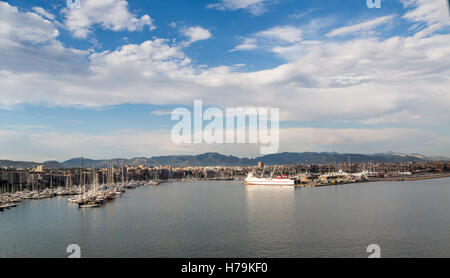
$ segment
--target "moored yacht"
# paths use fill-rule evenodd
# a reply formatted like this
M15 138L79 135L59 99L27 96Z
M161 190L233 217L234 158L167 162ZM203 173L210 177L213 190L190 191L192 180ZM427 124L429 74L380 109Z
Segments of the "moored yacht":
M264 178L263 176L264 172L261 177L257 177L252 173L254 172L248 173L248 174L245 180L245 184L250 185L266 185L287 186L293 186L295 185L295 181L291 179L288 178L287 175L283 175L279 174L276 178L272 178L275 172L276 168L275 166L270 177L268 178Z
M253 173L249 173L246 179L245 180L245 184L250 185L267 185L288 186L293 186L295 185L295 181L285 176L278 175L277 178L262 178L255 177Z

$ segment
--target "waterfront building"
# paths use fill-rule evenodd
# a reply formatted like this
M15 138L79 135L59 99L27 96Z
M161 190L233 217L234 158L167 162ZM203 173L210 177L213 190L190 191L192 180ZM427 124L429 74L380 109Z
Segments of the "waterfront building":
M44 172L45 170L45 166L43 165L38 165L37 167L33 169L35 172Z

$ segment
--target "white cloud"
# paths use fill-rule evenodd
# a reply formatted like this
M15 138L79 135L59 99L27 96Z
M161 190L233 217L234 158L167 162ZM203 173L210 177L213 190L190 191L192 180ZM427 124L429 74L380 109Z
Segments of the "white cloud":
M170 115L172 114L172 110L153 110L155 111L151 111L151 114L159 116L165 116Z
M413 22L424 23L427 25L423 28L420 24L418 27L423 29L416 33L416 36L426 36L444 27L450 26L450 8L446 2L449 1L433 0L402 0L405 7L413 8L402 17Z
M53 20L55 19L54 15L48 12L44 9L41 7L34 7L31 9L40 15L48 19Z
M151 30L155 28L151 18L148 14L144 15L139 18L128 10L128 2L125 0L82 0L82 8L65 9L65 23L67 27L73 34L76 38L86 38L91 31L93 25L99 24L104 29L115 31L123 31L121 30L136 31L141 30L147 25Z
M265 48L270 48L277 47L281 44L283 45L297 43L301 41L303 32L299 28L292 26L288 25L286 26L276 26L263 31L258 32L248 37L244 37L242 43L234 47L230 52L238 51L251 50L255 49L261 46Z
M365 124L373 124L394 123L416 123L421 120L421 116L417 114L412 114L412 113L405 110L401 111L388 114L378 116L371 118L358 121Z
M116 130L105 134L73 133L51 132L52 133L32 132L25 130L0 130L0 150L3 159L46 161L44 160L57 160L61 161L75 157L79 157L81 153L89 154L89 158L99 159L123 157L128 158L139 156L149 156L188 154L198 154L211 151L242 156L252 157L259 156L259 144L175 144L170 140L170 130L154 130L150 131L134 130ZM446 147L450 142L450 138L427 131L409 128L361 129L306 128L286 128L280 130L280 152L289 151L299 152L304 151L333 151L359 153L369 153L384 152L389 149L407 153L412 149L416 152L428 154L450 155Z
M182 31L183 35L187 37L188 37L188 43L191 43L202 40L206 40L212 37L212 35L210 31L202 27L198 26L193 26L195 27L191 27L183 28Z
M220 2L215 4L210 4L206 7L208 8L222 10L232 10L245 9L247 10L254 15L259 15L265 12L266 11L265 6L265 4L269 1L265 0L220 0Z
M289 61L292 61L297 59L303 56L309 51L323 44L323 41L314 41L306 40L299 43L284 45L277 45L270 48L269 50Z
M240 44L236 46L232 49L231 48L230 52L239 51L250 50L255 49L258 47L256 43L257 43L257 40L253 38L244 38L243 42Z
M19 12L17 8L9 5L7 2L0 2L0 75L3 80L1 84L2 90L7 88L12 91L1 92L3 100L0 104L0 107L5 107L23 102L23 100L9 98L7 95L17 92L19 87L25 90L22 94L28 92L30 100L39 97L39 92L47 90L54 86L48 79L49 75L57 74L58 82L63 82L68 73L78 75L86 73L87 68L86 63L86 56L89 52L64 47L62 43L57 40L59 33L52 22L33 12ZM15 90L14 88L16 82L25 82Z
M127 44L115 50L96 53L67 48L57 40L58 32L51 22L34 13L24 13L4 2L0 2L0 79L1 89L0 107L10 107L23 103L65 106L97 107L127 103L169 104L192 105L194 97L203 99L204 105L227 106L265 106L270 105L280 108L282 120L307 121L345 121L359 123L389 123L389 117L394 117L397 123L409 123L425 130L430 126L444 126L450 124L450 96L447 91L450 86L450 34L432 34L426 37L412 36L395 36L387 39L371 38L356 38L345 41L303 41L300 33L286 33L281 36L272 35L264 37L277 41L283 41L291 47L286 63L276 67L252 72L242 72L233 67L200 67L193 64L183 51L182 47L164 39L155 38L139 44ZM403 150L388 146L389 141L396 136L407 136L409 142L419 149L422 138L434 143L436 148L448 148L448 139L433 140L438 134L427 135L428 131L405 133L391 131L390 135L380 139L381 145L399 151ZM345 131L321 130L315 138L325 138L339 151L345 151ZM29 141L44 142L42 150L54 143L46 134L41 137L29 137ZM148 139L144 133L135 133L135 141ZM370 131L360 141L376 135L376 131ZM371 142L358 145L362 148L377 145ZM125 146L120 147L124 152L132 150L131 142L129 147ZM172 146L174 154L182 150L180 146ZM308 147L309 142L299 146L293 142L292 147ZM286 54L286 49L278 48L280 56ZM108 146L103 149L111 149L112 143L100 143ZM357 131L351 131L352 136L358 137ZM94 140L111 140L101 137ZM398 111L409 111L405 115ZM61 143L61 149L67 146Z
M301 19L299 18L304 18L304 17L309 15L310 14L315 11L314 9L310 9L306 11L297 11L292 14L289 15L290 18Z
M19 13L17 8L8 4L8 3L0 1L0 43L7 43L15 44L28 42L37 43L41 43L49 41L55 38L60 34L51 22L43 18L38 14L29 12L25 13L20 13L20 21L17 17Z
M264 38L277 40L282 42L293 43L298 42L302 40L302 30L293 26L276 26L267 30L256 33L256 36L262 37Z
M357 32L371 30L380 25L385 24L389 22L393 19L394 15L388 15L390 16L385 16L370 20L353 25L349 26L342 27L334 30L327 34L325 35L328 37L333 37L340 36L357 33Z
M193 98L202 98L206 105L233 106L244 103L257 106L275 104L281 108L284 119L295 120L330 119L354 121L377 117L396 110L404 110L406 106L420 106L444 113L450 104L444 89L450 87L448 76L450 60L449 35L436 35L427 38L405 37L395 37L384 40L374 39L357 39L341 42L324 42L304 45L303 53L282 65L270 69L252 72L239 72L236 67L198 67L192 64L179 46L170 44L168 40L160 39L149 40L139 44L127 44L117 50L91 54L66 48L55 41L51 24L35 14L36 22L26 26L35 26L34 34L43 33L37 40L42 41L42 36L48 40L48 44L30 49L16 37L1 36L1 40L21 46L13 49L6 47L0 54L3 62L0 67L0 82L2 86L1 106L5 107L21 103L86 106L100 106L127 103L177 104L192 104ZM15 17L9 17L9 25L18 24L31 15L15 11ZM42 69L42 58L50 68ZM294 41L289 35L283 39ZM23 58L30 50L36 55L28 54ZM440 121L449 120L444 116ZM428 111L420 111L422 116Z
M369 153L384 152L387 150L394 149L400 152L408 152L408 149L414 148L420 152L429 153L436 150L433 146L433 142L440 137L436 134L422 130L409 128L392 128L370 129L359 128L359 129L349 128L341 129L319 128L292 128L290 129L283 129L280 131L281 145L284 151L296 151L301 150L306 151L311 150L324 150L344 152ZM423 145L418 147L420 141Z
M404 5L407 7L413 7L413 9L411 10L402 17L412 21L419 21L426 22L428 25L439 24L442 26L450 25L449 9L447 1L435 0L403 0Z

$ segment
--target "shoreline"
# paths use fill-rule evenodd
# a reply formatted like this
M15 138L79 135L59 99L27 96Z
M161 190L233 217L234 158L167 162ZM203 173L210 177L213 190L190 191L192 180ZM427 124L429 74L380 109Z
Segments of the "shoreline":
M389 177L380 179L380 181L404 181L421 180L434 179L441 178L445 178L450 177L450 173L446 173L444 174L435 174L419 176L412 176L394 177Z
M394 181L411 181L424 180L444 178L448 178L450 177L450 173L446 173L442 174L435 174L415 176L406 176L390 177L374 178L370 178L366 180L354 181L344 181L332 183L319 183L311 182L300 184L296 184L295 187L311 187L326 186L330 186L342 184L349 184L362 183L371 182Z
M369 178L365 180L351 181L336 181L333 183L328 183L321 182L319 183L310 181L306 183L300 183L290 186L297 187L306 187L329 186L344 184L363 183L370 182L393 181L408 181L423 180L445 178L450 178L450 173L440 173L438 174L433 174L417 175L407 176L385 177ZM237 178L204 178L200 179L169 179L165 182L187 182L210 181L233 181L243 183L245 179Z

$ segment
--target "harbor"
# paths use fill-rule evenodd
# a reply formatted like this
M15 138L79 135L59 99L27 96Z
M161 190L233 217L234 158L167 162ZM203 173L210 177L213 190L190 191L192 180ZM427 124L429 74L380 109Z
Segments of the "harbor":
M46 169L40 165L34 169L4 169L1 173L0 202L0 212L16 208L23 200L38 200L64 196L68 196L67 203L78 205L79 209L96 208L119 197L128 190L143 186L157 186L163 182L172 181L187 182L210 181L235 181L250 185L264 185L304 187L317 187L369 182L392 181L409 181L450 177L450 162L404 163L340 163L317 165L300 164L292 165L271 165L267 166L262 163L251 167L228 166L178 167L169 165L156 167L141 164L137 167L125 165L115 165L110 161L104 169L85 168L83 162L79 169Z
M79 181L78 185L72 185L72 175L66 176L66 181L64 186L55 187L53 183L53 176L50 176L50 181L47 188L43 188L38 185L36 190L32 182L31 190L27 189L23 190L22 184L19 185L20 190L16 187L12 186L10 192L3 186L0 196L0 211L2 211L17 207L17 204L25 200L34 200L47 199L55 197L69 196L68 203L75 204L80 208L94 208L99 207L105 203L119 197L128 190L143 186L158 186L161 182L156 180L146 181L137 181L133 180L129 181L125 178L124 171L121 172L120 181L115 180L114 170L112 164L106 170L106 181L99 183L99 175L97 171L87 169L86 171L82 166L79 170Z
M2 211L14 208L23 201L28 200L35 200L50 199L56 197L61 197L68 196L68 203L76 204L81 208L93 208L98 207L108 201L114 200L115 198L119 197L128 190L143 186L158 186L160 182L129 181L131 182L102 185L98 185L78 186L70 188L63 188L61 187L53 189L49 188L41 191L20 191L12 193L2 193L0 196L0 211Z
M384 257L445 257L450 255L450 248L447 231L450 224L448 195L450 191L448 178L414 181L383 181L308 188L297 188L285 186L247 186L238 181L201 180L193 181L172 180L158 186L141 186L128 190L119 197L94 209L80 209L77 205L66 202L71 196L56 197L38 200L25 200L16 207L0 213L2 228L0 232L0 257L40 257L63 258L70 255L65 251L69 244L79 244L82 258L147 258L162 257L171 258L238 257L242 258L263 257L285 258L290 257L367 257L366 249L368 244L374 242L381 246Z

